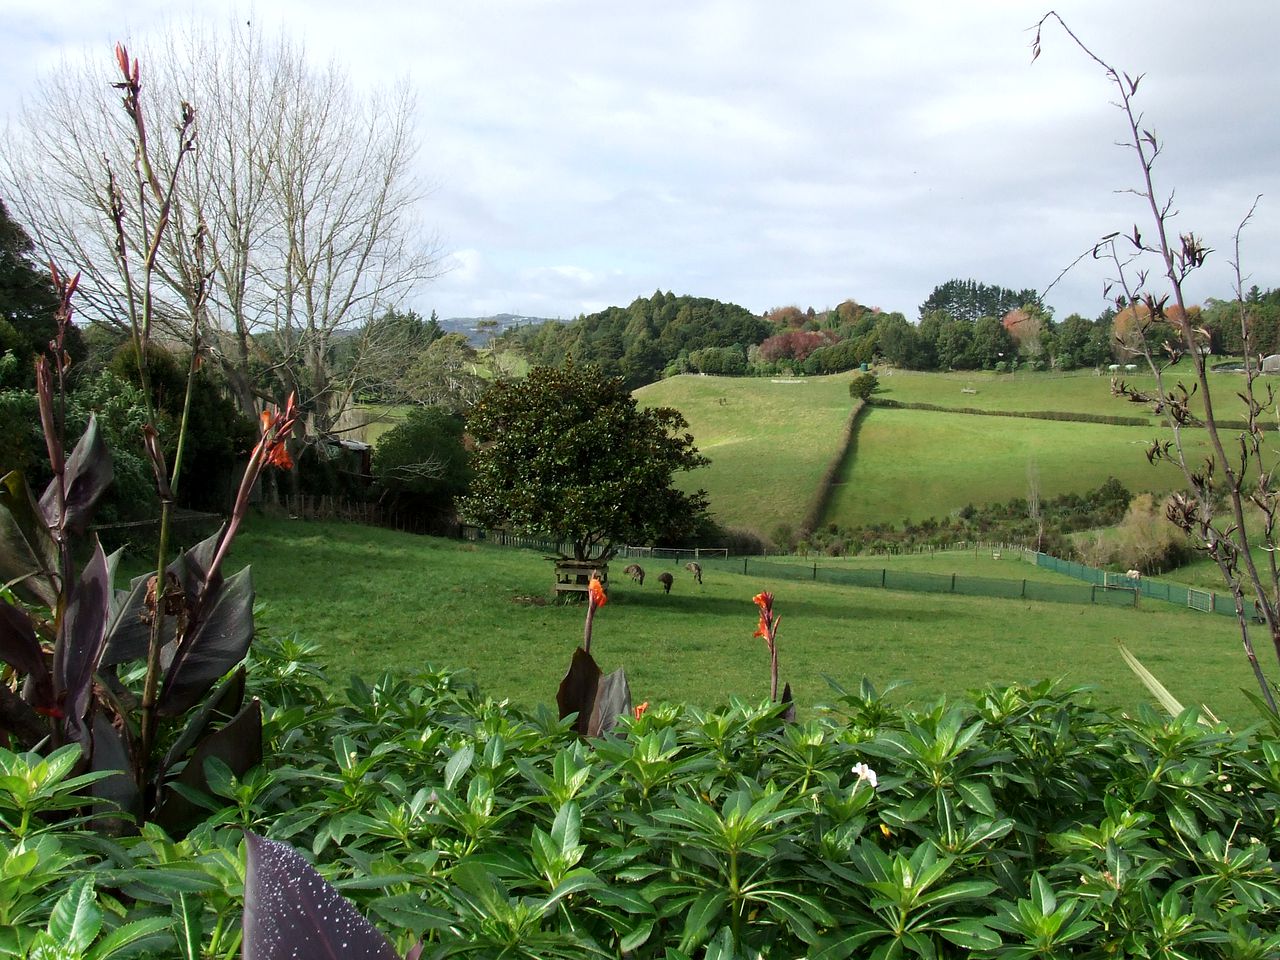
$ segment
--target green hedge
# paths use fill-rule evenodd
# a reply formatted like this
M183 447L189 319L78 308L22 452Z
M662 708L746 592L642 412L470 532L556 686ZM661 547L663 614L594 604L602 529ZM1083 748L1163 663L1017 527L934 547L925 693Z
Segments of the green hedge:
M1116 416L1067 411L1005 411L963 407L952 407L923 402L910 402L874 397L869 402L873 405L887 408L910 409L959 414L1092 423L1122 426L1151 426L1151 419L1143 417Z

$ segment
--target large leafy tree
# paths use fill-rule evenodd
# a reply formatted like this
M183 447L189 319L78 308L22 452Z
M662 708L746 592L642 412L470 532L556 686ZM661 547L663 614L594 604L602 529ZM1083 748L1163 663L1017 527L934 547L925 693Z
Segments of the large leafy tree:
M655 540L688 536L706 511L706 492L685 493L673 485L674 474L703 466L710 462L697 451L682 414L671 408L641 408L619 378L605 377L597 367L568 364L564 368L535 367L524 380L499 382L490 387L471 411L467 427L479 446L472 463L474 474L470 493L461 504L464 517L476 524L544 534L572 543L575 560L606 561L614 543L625 539Z
M0 198L0 355L7 350L13 351L20 362L23 382L33 382L32 358L42 352L56 332L55 313L58 302L47 269L37 268L33 261L34 245L22 226L11 218L4 201Z

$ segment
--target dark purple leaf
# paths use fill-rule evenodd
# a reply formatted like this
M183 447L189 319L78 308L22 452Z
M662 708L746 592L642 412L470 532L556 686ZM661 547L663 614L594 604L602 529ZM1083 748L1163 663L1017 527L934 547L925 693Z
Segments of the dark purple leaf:
M247 863L245 881L242 960L284 960L298 957L307 960L400 960L391 943L344 898L291 846L246 831Z
M116 591L112 610L109 616L106 645L101 663L104 668L131 661L145 658L149 647L151 630L150 617L146 603L147 585L151 576L144 576L133 579L129 591ZM166 616L163 626L163 643L171 642L175 635L178 620ZM123 601L119 600L119 594L125 594Z
M592 656L579 646L574 652L571 664L559 687L556 697L561 720L574 712L578 716L574 727L580 735L587 735L593 707L601 675L601 671Z
M10 585L13 591L25 600L52 608L58 604L57 570L58 566L57 551L42 514L22 475L13 470L0 479L0 581Z
M235 776L240 777L262 762L262 725L261 702L254 697L233 719L201 741L174 782L194 791L212 793L204 763L211 758L221 759ZM207 816L207 812L177 791L168 789L156 815L157 822L172 834L184 833Z
M98 500L113 480L113 467L111 457L98 429L95 415L91 415L87 429L76 445L65 466L65 528L76 534L83 534ZM40 506L50 528L58 525L56 477L41 497Z
M96 827L117 833L124 825L124 819L118 815L122 814L136 821L142 812L142 797L132 774L132 758L127 741L105 710L99 709L95 713L92 723L92 747L88 772L111 770L122 771L116 776L108 777L94 783L89 788L89 793L103 803L95 809L95 819L104 818Z
M796 710L791 689L789 683L785 683L781 701L785 706L781 716L785 723L794 723L796 719Z
M0 659L16 668L22 674L36 675L48 672L43 651L36 635L31 619L25 612L0 598Z
M209 571L226 528L225 523L218 531L181 554L170 567L178 575L189 600L194 603L209 576Z
M424 941L420 941L412 947L406 955L404 960L420 960L425 946Z
M204 696L215 683L244 658L253 636L253 609L254 592L249 568L244 568L214 589L209 599L179 642L165 674L157 711L164 716L178 715L189 709Z
M32 706L47 710L55 705L52 681L45 655L26 612L0 599L0 659L14 667L20 673L28 676L25 698Z
M63 709L69 738L80 738L83 733L82 722L89 706L93 676L98 668L105 645L105 633L110 597L106 571L106 557L99 542L92 557L73 588L62 619L53 659L53 677L55 696Z
M205 735L215 723L230 721L240 711L243 704L246 685L246 670L242 665L211 695L191 717L180 735L166 754L160 765L159 774L162 778L169 768L184 758ZM229 766L235 767L228 761Z
M604 736L615 728L620 716L631 714L632 700L628 682L623 669L619 668L599 681L588 730L590 736Z

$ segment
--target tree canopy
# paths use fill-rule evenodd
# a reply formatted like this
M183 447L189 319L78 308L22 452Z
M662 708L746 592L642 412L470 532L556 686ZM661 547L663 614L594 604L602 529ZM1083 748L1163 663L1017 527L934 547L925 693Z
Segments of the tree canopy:
M1011 310L1030 305L1043 307L1039 294L1033 288L1017 291L996 285L989 285L971 280L952 279L936 287L920 309L921 317L935 310L945 311L953 319L972 323L985 316L1001 318Z
M705 491L687 493L673 487L674 475L709 463L697 450L682 414L671 408L641 408L620 378L604 376L597 366L569 364L562 368L535 367L524 380L499 382L490 387L471 411L467 428L479 446L472 463L474 473L470 492L460 505L464 517L475 524L547 535L572 543L575 560L606 560L615 542L626 539L652 542L690 535L707 508Z

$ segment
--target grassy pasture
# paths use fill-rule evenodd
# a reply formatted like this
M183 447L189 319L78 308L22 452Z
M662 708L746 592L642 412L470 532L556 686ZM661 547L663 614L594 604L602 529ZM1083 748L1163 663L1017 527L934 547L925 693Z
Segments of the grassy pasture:
M791 681L803 710L830 697L824 674L849 687L866 675L880 687L897 678L912 681L905 695L918 699L997 683L1053 677L1096 685L1105 702L1129 708L1146 696L1119 658L1115 643L1123 640L1186 702L1205 701L1224 718L1243 724L1253 716L1239 689L1251 683L1232 621L1150 601L1132 609L909 593L783 580L773 583L716 570L700 588L682 567L652 563L644 588L615 573L609 604L597 616L593 651L605 671L625 665L636 700L679 701L710 707L735 694L754 699L767 695L768 659L763 643L752 636L757 616L750 597L762 589L773 589L782 622L779 640L783 679ZM467 668L490 695L528 705L551 702L572 650L582 639L583 608L551 602L551 564L533 552L427 538L353 525L254 518L236 542L228 569L252 563L258 595L267 604L258 624L263 633L298 634L319 644L335 678L413 673L427 665ZM677 577L671 594L665 596L652 578L665 567ZM1021 574L1032 567L1000 560Z
M999 374L988 371L975 371L940 373L895 370L887 374L882 371L876 397L906 402L925 402L946 406L995 411L1062 411L1111 416L1140 417L1157 426L1162 418L1151 413L1147 405L1112 396L1109 373L1095 374L1091 369L1062 374L1023 373ZM1214 392L1216 417L1220 420L1244 419L1247 412L1235 392L1243 388L1243 378L1234 373L1211 373L1209 382ZM1154 392L1156 379L1148 372L1120 372L1115 376L1139 391ZM1188 367L1177 367L1165 373L1165 389L1170 389L1181 379L1190 380L1193 371ZM1193 410L1202 412L1198 394L1193 400Z
M683 490L705 489L710 497L712 513L725 525L746 527L768 535L780 522L798 526L810 504L821 476L837 452L852 407L848 391L849 374L804 378L796 382L778 382L765 378L735 378L683 375L648 385L635 392L641 405L675 407L687 418L698 449L712 460L709 468L680 475L676 481Z
M1061 421L987 417L916 410L873 408L860 420L853 454L838 478L825 520L848 526L944 516L971 503L1000 502L1027 495L1029 464L1036 464L1042 498L1091 489L1114 475L1131 490L1170 490L1179 486L1180 474L1170 463L1149 464L1144 452L1155 434L1153 429Z

